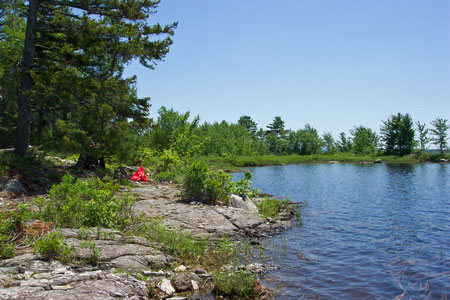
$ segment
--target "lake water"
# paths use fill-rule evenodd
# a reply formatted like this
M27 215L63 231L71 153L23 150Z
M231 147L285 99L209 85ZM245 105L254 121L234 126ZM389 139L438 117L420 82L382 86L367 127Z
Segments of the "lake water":
M265 284L280 290L277 298L284 299L450 299L450 164L303 164L297 165L252 168L254 185L262 192L282 197L289 197L292 201L304 203L302 210L302 226L263 241L265 251L254 251L259 261L275 268L268 271ZM236 180L243 174L234 174Z

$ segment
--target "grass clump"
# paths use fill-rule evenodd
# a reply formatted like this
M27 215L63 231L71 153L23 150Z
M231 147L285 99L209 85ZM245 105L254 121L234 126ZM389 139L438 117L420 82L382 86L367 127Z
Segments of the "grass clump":
M90 249L91 252L89 257L87 258L86 262L89 264L94 265L98 265L98 264L100 261L101 250L98 248L95 242L96 241L82 241L80 245L82 247L80 248Z
M274 218L278 217L281 212L286 210L289 205L290 205L290 201L287 199L281 200L275 199L271 199L267 196L265 199L255 205L258 207L258 208L262 217L267 218Z
M61 183L52 187L49 194L48 199L42 197L38 198L38 204L41 217L45 220L54 222L57 226L74 228L99 226L109 228L122 228L131 222L132 213L131 209L134 199L128 196L120 197L114 195L119 189L119 185L106 178L101 179L93 179L85 181L79 179L75 180L70 174L63 176Z
M152 240L162 245L167 252L181 259L183 263L187 264L202 265L207 268L216 266L220 266L229 262L234 258L237 251L235 243L227 239L223 239L215 242L195 236L188 231L180 229L175 230L167 227L158 220L153 220L135 226L133 234L141 235L149 240Z
M27 205L19 205L17 210L4 211L0 211L0 258L5 259L10 258L14 256L17 243L23 240L25 235L24 232L25 225L23 224L27 221L31 219L32 213Z
M48 260L52 259L57 258L64 262L70 262L75 251L74 245L70 247L65 243L63 235L59 232L54 231L48 234L41 239L35 244L35 248L42 258Z
M259 295L257 288L257 276L247 271L236 270L234 271L215 271L213 274L213 281L214 285L213 292L217 295L219 295L227 299L257 299Z

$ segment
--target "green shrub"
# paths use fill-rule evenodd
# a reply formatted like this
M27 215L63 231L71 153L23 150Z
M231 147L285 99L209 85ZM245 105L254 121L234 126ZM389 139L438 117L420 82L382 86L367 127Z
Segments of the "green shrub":
M183 189L183 195L188 199L196 199L201 192L205 192L207 199L210 203L215 204L220 201L225 204L228 204L230 194L246 194L251 197L258 195L259 191L256 189L251 189L251 172L247 171L245 173L245 178L237 182L233 182L230 174L225 173L223 170L210 170L205 162L201 161L194 161L187 169Z
M251 186L252 182L251 181L252 177L252 173L248 170L246 170L244 174L244 179L239 180L235 183L231 183L230 193L241 195L241 194L245 194L250 197L255 197L259 195L259 190L257 189L252 189Z
M50 191L48 199L39 198L38 202L40 213L44 220L53 222L57 225L63 227L79 228L84 226L89 227L93 227L98 226L110 228L119 228L125 226L131 221L132 215L131 207L134 199L128 196L120 197L114 196L120 186L105 178L101 179L93 179L88 181L76 180L70 175L65 175L62 179L61 183L52 187Z
M236 270L238 271L217 271L213 273L213 281L214 285L213 292L217 295L219 295L227 299L255 299L258 297L257 286L257 279L256 275L246 271Z
M65 243L64 238L60 232L55 231L50 233L41 239L35 244L35 248L42 258L48 260L55 258L59 258L63 261L67 262L71 261L72 255L75 250L74 246L70 247Z
M24 227L24 223L30 219L32 215L31 211L27 205L23 204L19 205L17 210L7 211L0 211L0 258L4 259L13 257L15 250L16 246L15 241L19 240L23 236L22 231Z
M8 242L8 237L0 234L0 259L7 259L12 257L15 255L15 251L16 245L13 243Z
M189 199L195 199L201 192L205 190L205 185L208 175L208 167L205 163L198 161L194 161L187 169L183 186L183 196Z

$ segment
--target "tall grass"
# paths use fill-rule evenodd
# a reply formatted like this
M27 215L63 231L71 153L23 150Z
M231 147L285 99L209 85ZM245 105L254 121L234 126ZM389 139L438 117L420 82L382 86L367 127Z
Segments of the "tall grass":
M206 268L219 267L232 261L237 254L238 250L236 243L227 239L222 239L218 241L214 241L207 239L198 237L186 230L180 229L172 229L167 227L159 220L149 220L137 225L129 232L133 234L142 236L158 243L164 248L162 250L180 258L183 263L188 264L201 265Z

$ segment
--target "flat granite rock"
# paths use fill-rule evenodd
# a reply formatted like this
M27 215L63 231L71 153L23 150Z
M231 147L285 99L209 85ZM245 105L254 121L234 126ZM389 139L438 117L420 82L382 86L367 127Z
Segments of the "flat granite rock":
M139 196L140 201L135 202L134 210L137 215L144 214L150 217L160 217L163 224L173 228L182 228L188 230L192 233L201 237L212 238L228 237L236 240L244 237L255 238L268 236L289 228L293 225L290 221L281 222L267 222L257 214L243 209L225 206L217 206L183 202L179 198L167 196L161 197L162 192L157 189L154 184L149 183L147 184L142 184L134 190ZM174 187L170 187L165 195L180 195Z
M65 285L43 286L20 286L8 288L0 288L0 299L21 300L26 300L30 299L39 300L45 300L49 299L56 300L65 300L70 299L77 300L94 299L105 300L126 299L133 300L148 299L146 284L129 275L121 274L106 273L94 279L83 279L72 277L73 281Z

